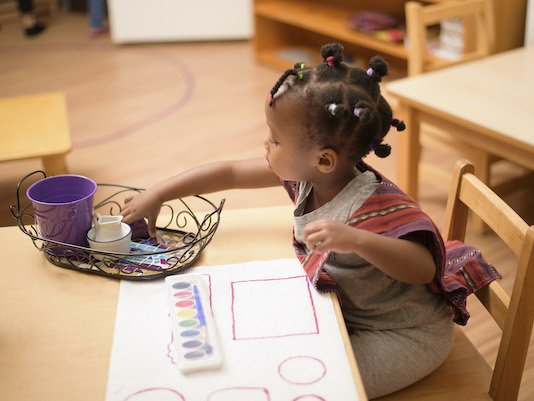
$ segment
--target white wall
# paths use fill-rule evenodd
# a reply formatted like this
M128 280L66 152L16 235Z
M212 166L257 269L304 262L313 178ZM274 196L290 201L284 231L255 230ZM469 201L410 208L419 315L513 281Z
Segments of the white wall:
M217 40L232 39L246 39L252 37L252 0L108 0L108 5L111 29L112 41L116 43L137 42L172 41Z

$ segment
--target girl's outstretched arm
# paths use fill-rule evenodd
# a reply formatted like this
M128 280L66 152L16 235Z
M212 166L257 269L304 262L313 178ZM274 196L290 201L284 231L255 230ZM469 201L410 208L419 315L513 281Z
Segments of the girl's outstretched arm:
M421 244L407 240L388 237L365 230L354 228L337 221L323 220L318 220L307 225L303 231L305 244L310 249L319 253L325 253L329 251L341 253L356 253L394 279L413 284L427 284L434 278L436 267L430 251Z
M214 162L189 169L169 179L157 184L146 191L134 196L126 198L123 212L124 222L129 223L141 218L148 218L148 231L150 236L155 236L155 223L161 207L162 203L174 199L200 194L205 194L229 189L270 187L280 185L279 179L273 172L264 158L237 161L228 161Z

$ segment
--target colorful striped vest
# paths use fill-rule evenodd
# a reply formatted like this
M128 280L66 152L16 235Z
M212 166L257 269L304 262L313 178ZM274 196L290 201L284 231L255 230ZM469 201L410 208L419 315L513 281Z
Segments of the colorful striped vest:
M459 241L449 241L445 245L438 230L433 222L420 208L417 203L381 174L364 163L359 163L358 168L362 171L369 170L375 173L380 182L377 189L346 222L350 226L394 238L401 238L411 234L410 241L415 238L431 252L437 267L435 279L427 286L431 292L445 297L454 312L454 322L465 325L469 317L466 307L466 297L492 281L501 277L494 267L485 261L480 251ZM322 269L329 256L329 253L322 255L308 251L303 244L297 242L293 236L295 251L311 283L321 292L336 291L337 286L333 279ZM283 184L294 203L298 200L299 182L284 181Z

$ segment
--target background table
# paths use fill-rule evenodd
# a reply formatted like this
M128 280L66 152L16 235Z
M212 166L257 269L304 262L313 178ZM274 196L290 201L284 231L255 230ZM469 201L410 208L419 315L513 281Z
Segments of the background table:
M406 121L407 131L399 134L397 149L398 184L409 194L416 198L418 194L418 167L420 156L419 129L421 123L429 123L447 131L458 142L481 148L493 154L514 162L524 167L534 170L534 137L532 129L532 114L534 110L534 45L502 53L477 61L392 82L387 85L387 92L399 100L398 116Z
M0 231L2 255L0 266L0 392L2 401L34 400L43 401L80 400L97 401L105 399L109 360L113 337L119 286L119 281L62 268L50 264L17 227L2 227ZM197 263L201 266L290 257L294 256L291 241L292 225L291 206L271 208L232 210L223 211L219 229ZM337 301L333 298L352 371L362 401L366 399Z
M36 158L40 158L44 169L48 175L63 174L67 173L66 155L70 152L72 146L69 127L67 107L65 94L60 92L50 92L31 95L13 97L0 99L0 132L2 140L0 147L0 162Z

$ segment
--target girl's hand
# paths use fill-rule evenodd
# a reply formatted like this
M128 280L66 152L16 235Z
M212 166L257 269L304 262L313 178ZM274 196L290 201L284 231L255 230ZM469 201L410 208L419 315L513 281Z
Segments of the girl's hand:
M434 278L436 271L436 265L430 251L421 244L409 240L389 237L349 226L340 222L325 220L318 220L307 225L303 231L304 242L309 249L317 253L323 254L331 251L339 253L355 253L391 277L400 281L413 284L427 284Z
M339 253L352 253L356 252L356 247L358 232L359 230L337 221L325 220L318 220L306 225L303 231L303 238L306 245L309 249L317 253L323 254L331 251Z
M155 228L156 220L161 208L161 202L153 191L148 190L134 196L130 196L125 199L125 206L122 212L124 222L128 224L139 219L147 217L148 222L148 232L151 237L155 237L156 233Z

